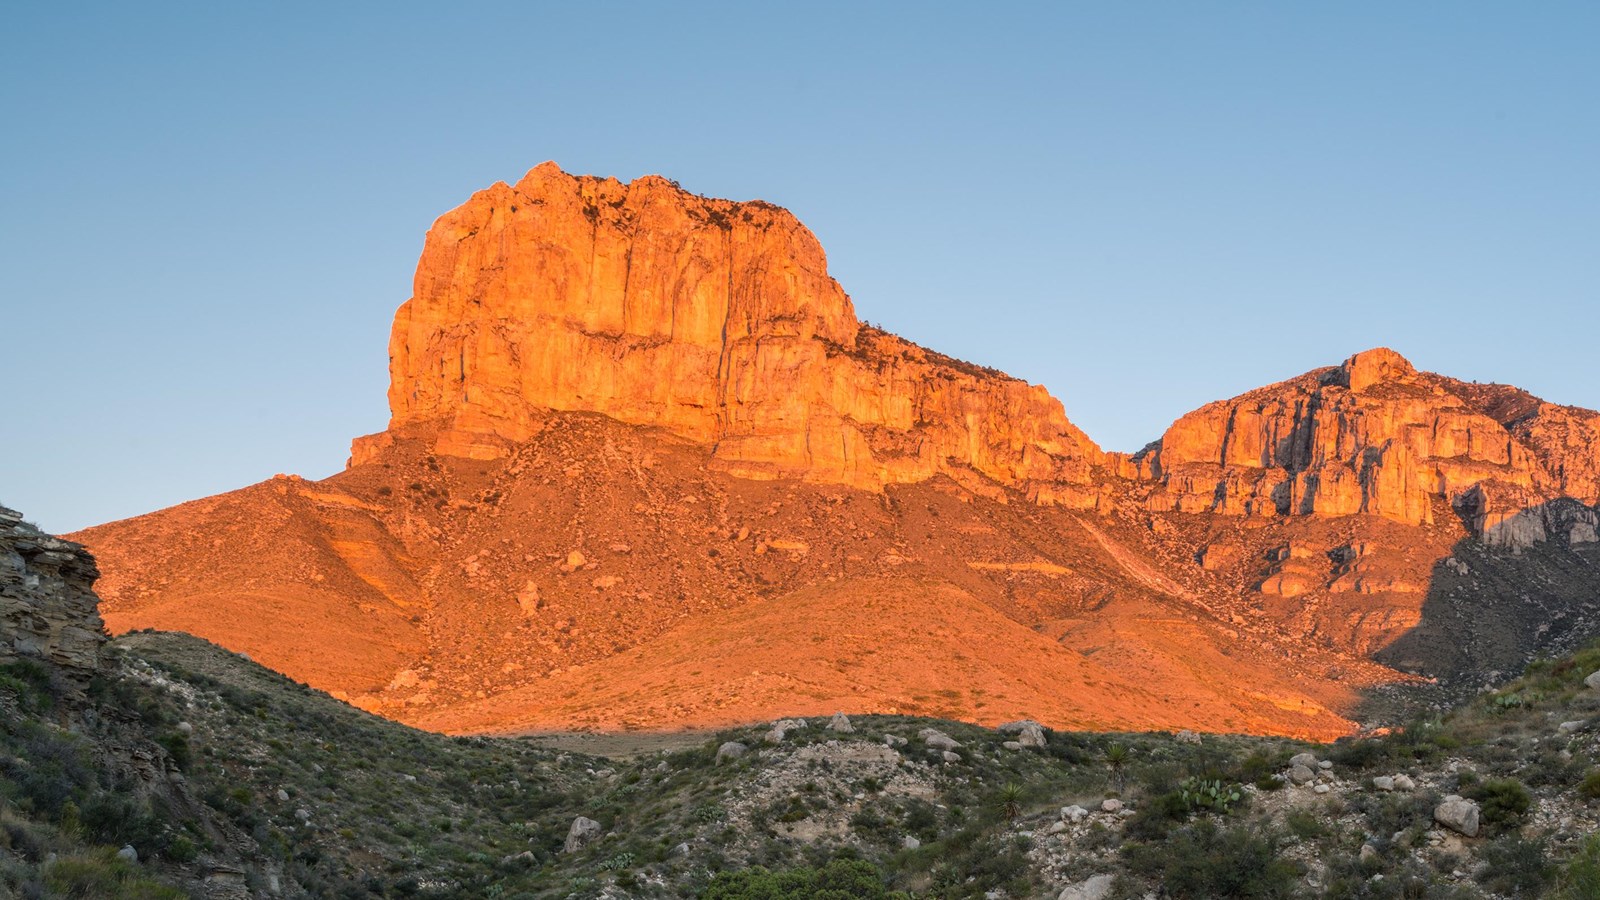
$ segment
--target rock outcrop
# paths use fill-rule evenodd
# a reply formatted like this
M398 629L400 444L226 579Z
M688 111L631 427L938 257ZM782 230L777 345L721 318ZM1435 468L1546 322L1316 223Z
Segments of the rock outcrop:
M1474 520L1481 535L1525 510L1565 495L1591 504L1596 498L1596 467L1600 465L1600 413L1546 404L1512 388L1472 385L1417 370L1395 351L1381 348L1354 355L1339 367L1323 369L1196 410L1176 421L1159 441L1132 458L1126 468L1161 485L1145 502L1149 509L1255 516L1373 514L1411 525L1429 524L1452 504Z
M93 585L99 574L93 559L82 546L44 533L25 522L17 511L0 506L0 664L28 658L50 662L68 676L85 681L100 668L100 652L105 640Z
M823 249L793 215L768 203L705 199L653 175L632 182L572 176L545 162L512 187L499 182L437 220L427 237L411 298L398 310L391 338L390 432L357 440L351 462L367 462L409 424L438 423L437 452L480 459L496 458L540 430L545 410L596 411L630 424L656 426L713 448L716 463L745 478L793 477L870 489L947 474L966 481L975 473L1046 503L1091 506L1090 469L1103 461L1100 449L1065 418L1061 404L1041 387L936 354L859 322L847 295L827 273Z

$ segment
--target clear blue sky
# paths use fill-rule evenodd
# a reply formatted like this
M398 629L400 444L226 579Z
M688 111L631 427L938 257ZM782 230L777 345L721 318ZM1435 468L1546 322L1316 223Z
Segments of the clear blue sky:
M1109 449L1136 449L1187 409L1384 344L1456 377L1516 383L1556 401L1600 407L1600 3L1368 3L788 4L589 4L219 3L18 4L0 31L0 341L6 384L0 421L0 499L57 531L128 516L290 472L321 478L342 468L350 438L385 426L386 336L431 220L478 189L552 158L571 171L625 178L660 172L703 194L787 205L818 234L861 316L921 343L1047 385L1078 424Z

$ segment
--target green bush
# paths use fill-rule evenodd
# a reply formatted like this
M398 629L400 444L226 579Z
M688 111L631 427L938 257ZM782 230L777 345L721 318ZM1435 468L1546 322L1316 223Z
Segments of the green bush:
M1600 896L1600 833L1588 837L1568 862L1559 879L1554 896L1559 900L1590 900Z
M1329 830L1315 813L1301 809L1295 809L1288 812L1285 820L1290 833L1302 841L1310 841L1327 835Z
M717 875L701 896L706 900L846 900L878 900L907 897L902 893L889 891L877 870L870 864L860 860L837 859L820 868L798 868L775 873L760 867Z
M1553 869L1546 857L1543 845L1537 841L1527 840L1513 833L1493 841L1482 849L1481 856L1484 865L1476 880L1497 894L1513 896L1543 896L1553 874Z
M1532 798L1526 787L1520 781L1509 779L1489 779L1471 787L1464 795L1479 802L1481 821L1492 830L1501 830L1518 825L1531 805Z
M123 900L184 900L186 894L143 877L136 869L116 856L115 851L108 848L90 855L61 857L48 864L43 871L44 880L52 895L67 900L97 900L114 897Z
M24 712L43 712L53 708L56 700L56 691L50 671L37 661L29 659L21 659L0 666L0 689L13 694Z
M1200 820L1194 824L1170 833L1166 840L1158 843L1128 845L1122 853L1131 870L1161 883L1168 895L1179 898L1254 898L1261 900L1292 897L1302 871L1300 864L1279 857L1279 837L1271 831L1244 827L1223 829L1210 820Z
M1590 771L1579 784L1577 788L1579 795L1587 799L1595 799L1600 798L1600 768Z

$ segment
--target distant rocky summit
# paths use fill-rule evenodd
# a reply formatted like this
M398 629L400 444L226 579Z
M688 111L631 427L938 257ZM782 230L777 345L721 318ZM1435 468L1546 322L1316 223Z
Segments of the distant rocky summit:
M1373 514L1411 525L1427 525L1454 512L1466 519L1477 534L1501 543L1525 546L1544 537L1546 516L1528 517L1526 511L1560 499L1573 499L1560 522L1563 538L1594 541L1596 515L1580 507L1600 502L1600 413L1545 403L1519 390L1501 385L1472 385L1418 370L1396 352L1381 348L1357 354L1341 364L1204 407L1177 420L1161 439L1131 459L1138 475L1158 480L1163 487L1146 501L1147 508L1248 516Z
M390 427L355 440L347 470L317 483L290 476L79 533L103 566L104 615L113 632L153 627L196 633L375 713L446 732L723 726L793 716L915 714L992 724L1030 720L1049 728L1267 733L1329 739L1507 680L1536 656L1569 651L1600 630L1600 412L1547 403L1518 389L1421 372L1396 351L1378 348L1186 414L1140 453L1102 452L1044 388L924 349L860 321L811 232L778 206L704 198L656 175L624 182L569 174L546 162L513 184L495 183L434 222L390 336Z

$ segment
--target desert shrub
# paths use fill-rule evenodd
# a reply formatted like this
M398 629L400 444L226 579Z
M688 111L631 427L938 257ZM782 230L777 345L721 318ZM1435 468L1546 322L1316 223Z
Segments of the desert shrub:
M1163 840L1172 829L1189 818L1191 810L1178 791L1169 791L1155 797L1138 808L1135 815L1128 819L1124 827L1124 834L1129 840L1150 842Z
M936 839L939 833L939 820L937 808L932 804L924 800L914 798L907 804L903 823L906 830L925 842Z
M1482 823L1493 830L1501 830L1518 825L1531 805L1532 798L1526 787L1519 780L1508 779L1489 779L1473 786L1465 791L1466 796L1479 802Z
M1292 896L1302 871L1300 864L1279 857L1277 836L1273 831L1244 827L1223 829L1211 820L1204 819L1172 832L1164 842L1124 846L1123 856L1132 871L1160 882L1170 896L1181 898L1286 898Z
M1329 833L1329 829L1323 823L1319 816L1308 810L1297 809L1289 811L1285 819L1285 823L1292 835L1303 841L1310 841L1323 837Z
M108 848L90 855L61 857L51 862L43 870L44 881L53 896L69 900L92 900L115 897L124 900L185 900L182 892L145 878L132 866L117 857L114 850Z
M1543 747L1530 759L1518 759L1511 770L1520 773L1525 777L1527 784L1534 787L1547 786L1555 786L1564 787L1578 780L1583 773L1584 765L1580 759L1571 756L1564 758L1555 748Z
M1437 720L1416 720L1394 733L1381 737L1344 740L1335 743L1328 753L1328 758L1340 766L1358 770L1402 767L1413 763L1434 761L1446 752L1458 749L1461 745L1460 739Z
M187 736L180 731L171 731L161 735L158 742L169 754L180 771L189 771L192 762L191 747Z
M1354 856L1329 861L1327 886L1322 896L1325 900L1480 900L1481 892L1442 883L1435 873L1424 863L1415 859L1405 859L1392 869L1387 869L1381 860L1365 862Z
M942 864L935 871L935 883L948 890L957 889L982 893L997 890L1011 896L1030 896L1033 892L1029 879L1031 864L1027 854L1032 847L1031 839L1021 837L999 838L981 833L976 826L958 832L941 845L931 845L942 855Z
M1275 773L1283 767L1284 760L1279 759L1277 755L1270 755L1260 750L1255 750L1239 762L1232 777L1235 781L1257 783L1264 779L1275 776Z
M23 811L37 813L53 818L59 817L65 804L79 797L95 784L97 777L83 742L74 736L39 726L31 722L19 723L15 737L15 757L0 756L0 796L10 796Z
M1554 896L1559 900L1587 900L1600 896L1600 833L1589 836L1569 860L1559 878Z
M1366 821L1366 830L1373 834L1388 835L1416 826L1426 826L1432 822L1433 810L1438 801L1437 796L1423 792L1408 794L1390 794L1358 793L1347 796L1345 801L1349 808L1363 815Z
M1579 795L1587 799L1595 799L1600 798L1600 769L1594 769L1587 774L1579 784L1577 788Z
M906 897L903 893L889 891L877 870L869 863L859 860L837 859L819 868L799 868L776 872L763 868L755 868L717 875L701 896L706 900L803 900L807 898L821 898L825 900L875 900Z
M1475 878L1488 889L1498 894L1514 896L1543 896L1554 872L1541 842L1525 839L1514 833L1497 839L1484 847L1480 855L1484 865Z
M46 711L54 707L57 693L49 670L37 661L29 659L21 659L0 666L0 690L12 694L23 711L35 713Z

